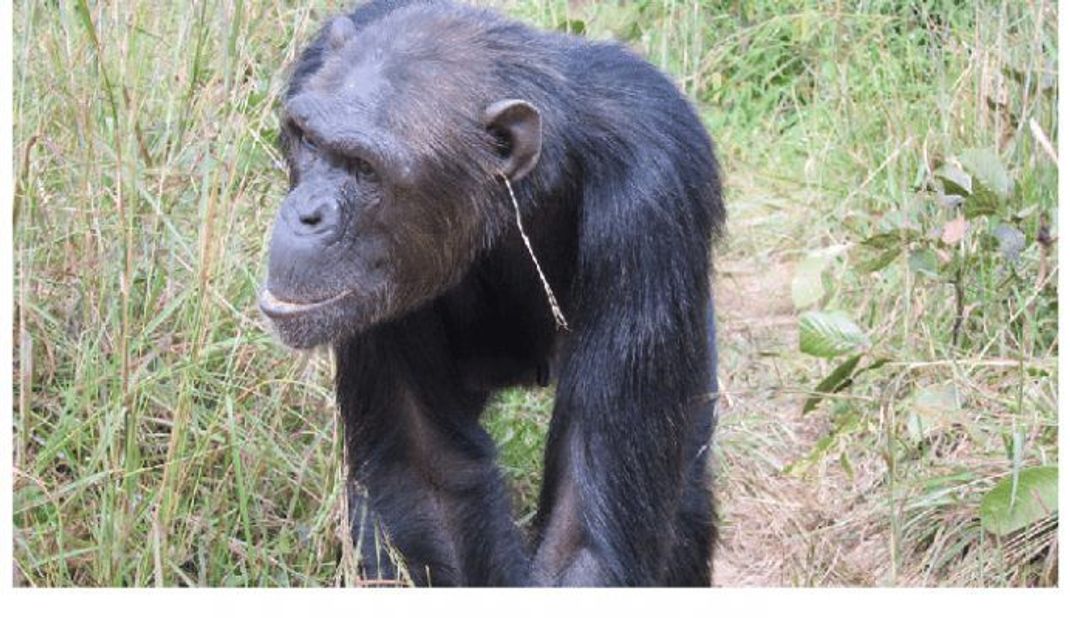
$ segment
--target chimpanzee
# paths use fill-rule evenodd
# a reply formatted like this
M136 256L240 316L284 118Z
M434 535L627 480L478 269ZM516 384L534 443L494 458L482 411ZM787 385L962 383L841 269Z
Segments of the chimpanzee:
M297 59L282 105L281 143L290 167L290 187L275 224L260 306L285 344L299 349L330 343L337 359L336 388L348 449L353 533L368 577L395 577L397 565L377 550L376 529L385 534L413 582L420 585L709 585L714 528L708 450L714 425L715 353L710 277L711 246L724 219L718 167L710 139L689 103L661 72L620 45L535 30L490 11L434 0L378 0L331 20ZM557 382L554 410L548 434L543 485L531 538L516 526L491 439L478 421L489 396L505 386Z

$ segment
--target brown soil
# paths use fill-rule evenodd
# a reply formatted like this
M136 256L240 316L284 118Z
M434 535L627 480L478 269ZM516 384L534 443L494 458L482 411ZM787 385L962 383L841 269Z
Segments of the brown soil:
M875 574L884 570L876 563L886 559L885 537L871 527L873 519L851 511L868 480L873 481L880 471L857 471L852 481L839 470L823 467L804 477L782 472L787 465L807 455L828 428L825 415L801 415L803 398L797 385L810 383L811 364L797 352L797 315L791 299L791 283L795 265L786 259L757 257L752 259L718 260L718 279L715 287L720 335L721 423L718 432L720 542L714 560L714 585L720 587L763 586L839 586L876 585Z

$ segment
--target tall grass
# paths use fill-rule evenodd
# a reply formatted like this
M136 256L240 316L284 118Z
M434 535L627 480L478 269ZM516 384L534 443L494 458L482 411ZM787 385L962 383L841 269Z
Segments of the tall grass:
M1048 238L1057 237L1056 170L1041 141L1057 142L1055 4L1047 2L716 2L708 1L580 2L512 0L492 3L533 24L623 40L671 73L694 100L717 142L727 170L731 228L719 254L724 412L719 453L726 556L761 564L778 548L783 584L1054 584L1055 514L1005 538L981 527L978 504L996 481L1034 464L1056 462L1057 264ZM266 239L286 182L273 143L283 67L326 15L349 3L246 3L239 0L167 4L81 1L72 4L18 1L14 14L16 187L15 570L18 585L315 585L352 584L342 511L341 442L330 390L331 360L322 354L294 355L273 342L254 305ZM935 202L929 184L939 164L977 146L995 150L1016 186L997 214L971 220L973 233L938 250L936 273L911 267L912 244L877 270L860 269L862 241L882 232L906 229L938 235L955 215ZM845 310L872 340L869 357L889 359L805 417L798 416L803 400L835 364L796 351L794 307L766 310L793 281L795 264L828 247L843 247L821 274L820 310ZM518 518L528 520L534 507L548 393L515 391L500 397L487 419L517 490ZM951 385L957 403L925 426L912 415L919 392ZM990 230L1005 221L1027 239L1015 261L996 250ZM817 507L790 503L801 496L837 505L838 521L823 521ZM748 498L764 496L779 507L759 514ZM737 289L769 290L777 292L733 299ZM940 270L957 259L969 268Z

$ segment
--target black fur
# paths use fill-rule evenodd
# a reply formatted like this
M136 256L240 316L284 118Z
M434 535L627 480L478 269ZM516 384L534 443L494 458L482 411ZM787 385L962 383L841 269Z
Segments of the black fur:
M718 168L709 137L689 103L663 74L622 46L534 30L490 12L449 3L406 0L368 2L351 14L358 42L374 39L387 57L382 69L391 86L391 127L417 126L405 139L426 141L417 183L405 194L431 214L441 204L463 201L478 235L458 241L457 264L435 290L421 284L422 297L332 336L337 355L337 396L346 427L351 476L368 490L366 500L353 492L354 538L361 543L369 576L395 576L390 564L377 568L371 526L379 526L399 551L414 582L432 585L709 585L714 528L708 450L714 426L715 362L713 311L709 290L711 247L724 219ZM539 510L530 541L514 525L491 439L477 421L490 395L501 387L539 382L548 370L558 382ZM488 170L476 110L501 98L525 99L542 114L542 150L534 171L514 184L527 232L571 327L567 333L556 328L541 284L512 219L512 206L503 183ZM286 100L297 98L333 53L324 32L303 52L294 69ZM404 251L432 251L421 245Z

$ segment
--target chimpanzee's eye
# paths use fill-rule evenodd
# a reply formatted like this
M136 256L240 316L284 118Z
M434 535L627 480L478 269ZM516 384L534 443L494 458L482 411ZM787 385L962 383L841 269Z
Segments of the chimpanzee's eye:
M366 179L374 179L376 176L376 170L365 160L358 157L349 157L348 163L351 173L356 176Z
M306 135L308 134L301 133L301 143L304 148L312 152L318 151L318 146Z

